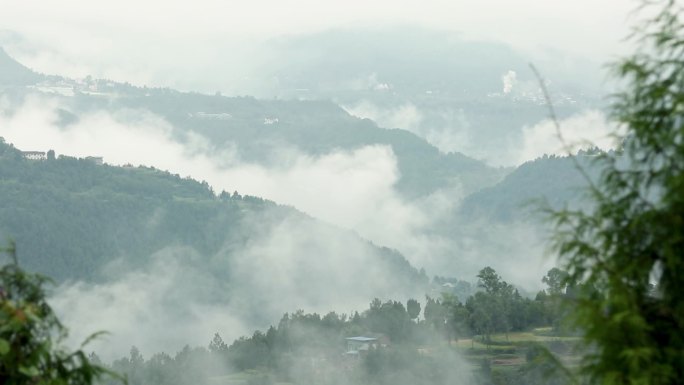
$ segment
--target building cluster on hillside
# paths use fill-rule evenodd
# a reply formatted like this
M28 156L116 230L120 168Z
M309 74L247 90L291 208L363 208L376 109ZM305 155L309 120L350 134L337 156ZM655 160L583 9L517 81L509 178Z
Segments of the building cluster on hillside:
M22 156L26 159L36 161L52 160L56 159L54 150L50 150L46 152L42 151L21 151ZM82 159L93 163L97 165L103 165L104 163L103 157L97 156L88 156ZM59 159L69 157L64 155L59 155Z
M46 160L47 158L47 153L42 151L21 151L22 155L25 159L32 160Z
M228 120L232 119L232 115L231 114L226 112L214 113L209 113L201 111L200 111L193 114L191 112L189 115L190 118L206 119L217 120Z
M27 87L44 93L55 94L71 97L78 93L96 96L116 96L117 89L120 88L118 84L112 81L103 79L94 79L90 76L80 79L73 79L51 76L34 85Z

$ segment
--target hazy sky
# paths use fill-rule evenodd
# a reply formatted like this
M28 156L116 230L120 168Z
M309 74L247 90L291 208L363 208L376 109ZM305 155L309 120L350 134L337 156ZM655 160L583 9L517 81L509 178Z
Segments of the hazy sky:
M310 0L271 0L233 1L228 0L164 1L105 1L67 0L60 1L14 0L0 0L0 44L5 45L8 51L30 66L42 72L78 76L92 75L140 83L175 86L177 78L225 68L239 71L239 63L245 66L255 41L285 34L297 34L318 31L341 26L396 24L413 24L457 31L470 38L501 40L517 47L535 51L541 48L552 48L602 61L618 50L619 42L627 33L629 13L638 3L632 0L583 0L561 1L537 0L423 0L419 1L359 0L330 1Z

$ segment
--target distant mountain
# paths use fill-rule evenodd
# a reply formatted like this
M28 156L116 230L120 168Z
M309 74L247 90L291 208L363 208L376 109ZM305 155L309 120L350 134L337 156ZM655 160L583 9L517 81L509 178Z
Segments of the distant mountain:
M18 62L9 56L4 49L0 46L0 86L20 86L31 85L44 79L44 76L33 71Z
M428 90L438 92L484 94L501 90L500 75L509 70L523 70L527 66L525 59L503 44L466 41L451 33L417 28L390 28L340 29L309 35L275 40L270 43L284 59L274 72L281 89L307 89L312 93L336 93L346 91L382 90L383 84L390 87L389 91L407 94L423 93Z
M540 208L540 204L547 204L554 208L558 209L564 206L575 207L584 204L584 194L588 185L587 181L577 168L578 164L593 178L597 177L598 172L591 162L593 158L590 152L580 152L575 159L577 163L567 156L545 156L523 164L494 186L483 189L467 197L462 204L459 214L465 218L476 218L498 222L525 221L529 220L536 221L542 218L534 214Z
M333 29L317 33L282 37L268 41L266 45L276 60L259 68L265 79L271 79L270 88L276 91L291 92L303 97L310 95L343 98L351 94L382 92L407 96L417 96L428 91L443 96L475 97L503 91L502 76L511 70L517 73L516 82L535 80L528 66L534 58L507 45L494 41L470 40L453 31L437 30L404 25ZM566 92L597 90L598 71L588 71L592 64L581 59L565 57L558 52L546 52L546 58L537 63L554 84ZM576 67L568 66L568 60Z
M405 26L338 29L312 34L284 37L268 42L267 49L273 60L260 66L259 73L252 75L264 83L256 93L265 97L316 99L331 99L354 115L372 119L381 127L407 129L445 152L460 152L493 165L510 166L519 162L517 151L524 143L523 128L548 118L537 80L529 67L532 62L539 68L549 87L559 118L563 119L590 109L601 109L604 103L601 97L606 83L599 64L553 51L548 51L537 57L498 42L469 40L453 32Z

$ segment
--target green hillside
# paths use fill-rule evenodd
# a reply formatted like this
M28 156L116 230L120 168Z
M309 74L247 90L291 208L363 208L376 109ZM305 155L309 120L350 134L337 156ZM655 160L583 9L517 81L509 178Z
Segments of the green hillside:
M99 165L89 160L62 156L52 160L25 160L20 151L2 141L0 147L0 236L13 238L19 247L20 261L27 269L48 274L59 281L70 279L97 281L102 278L104 268L115 260L127 272L146 266L152 254L163 249L173 247L186 249L199 256L191 264L213 271L218 279L230 280L232 272L216 267L229 265L226 260L250 247L251 243L266 239L269 231L280 226L296 225L310 232L309 237L299 236L302 249L315 248L308 253L323 261L332 253L345 252L332 249L335 244L346 244L350 253L368 255L362 260L367 268L380 269L395 277L396 283L410 286L425 279L398 252L375 246L353 234L316 221L291 208L277 205L259 198L223 193L216 195L207 184L151 168L133 168Z
M587 186L587 180L577 168L578 163L592 178L596 176L597 171L591 164L592 152L580 152L576 157L577 164L569 156L545 156L523 164L494 186L483 189L467 197L461 207L460 214L466 218L484 218L490 220L507 222L515 220L525 220L532 219L535 211L545 204L558 209L566 205L580 205L584 200L582 194Z

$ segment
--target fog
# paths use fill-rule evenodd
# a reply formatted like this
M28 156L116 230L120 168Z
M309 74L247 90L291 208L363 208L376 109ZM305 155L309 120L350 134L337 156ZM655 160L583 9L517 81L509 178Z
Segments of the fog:
M523 145L519 150L517 163L519 164L542 155L539 149L544 149L545 154L563 155L576 152L580 149L595 146L605 150L615 149L615 142L616 126L607 122L605 115L601 111L589 110L581 113L559 121L560 131L560 138L554 122L549 119L544 120L534 125L523 127Z
M374 120L382 127L405 129L425 139L444 153L459 152L477 156L490 164L500 166L517 166L545 155L556 155L563 156L581 149L594 146L604 149L614 148L614 137L610 134L615 132L615 127L607 123L606 118L601 110L588 109L560 120L561 134L560 138L554 123L549 118L544 118L535 123L518 127L519 135L510 141L506 147L497 147L496 151L483 150L481 139L476 139L478 126L471 123L463 110L457 108L440 112L442 125L422 124L426 114L418 106L408 103L394 107L381 107L369 101L362 101L354 106L345 106L345 110L353 115ZM515 72L510 72L505 75L504 93L511 91ZM540 106L540 112L546 107Z
M376 251L366 242L351 234L341 234L337 229L321 226L312 221L291 217L275 221L267 212L250 218L237 231L249 238L248 244L239 246L227 243L217 255L202 256L189 247L170 246L152 254L145 268L131 271L122 266L120 260L114 260L103 270L108 279L100 283L66 282L56 288L50 302L70 330L70 343L76 345L96 331L105 330L110 334L89 346L104 358L111 360L125 354L135 344L147 356L160 352L174 353L185 345L205 345L217 331L228 342L273 324L285 313L300 309L310 312L326 313L332 311L346 313L365 308L373 297L404 300L422 295L386 269Z
M0 42L11 54L38 71L76 77L92 76L142 84L210 92L236 90L235 84L259 73L255 65L270 55L258 48L266 41L275 37L310 33L338 27L406 24L456 31L467 38L502 41L538 57L559 46L564 51L603 62L623 50L618 44L627 32L628 14L637 4L628 0L602 1L599 5L589 0L558 3L534 0L512 3L502 0L493 0L477 2L411 1L398 4L394 2L333 1L324 3L305 0L283 2L267 1L233 4L212 0L205 0L188 4L181 2L137 2L125 1L104 5L78 0L56 3L5 0L0 3L3 10L0 21L5 31L0 36Z

